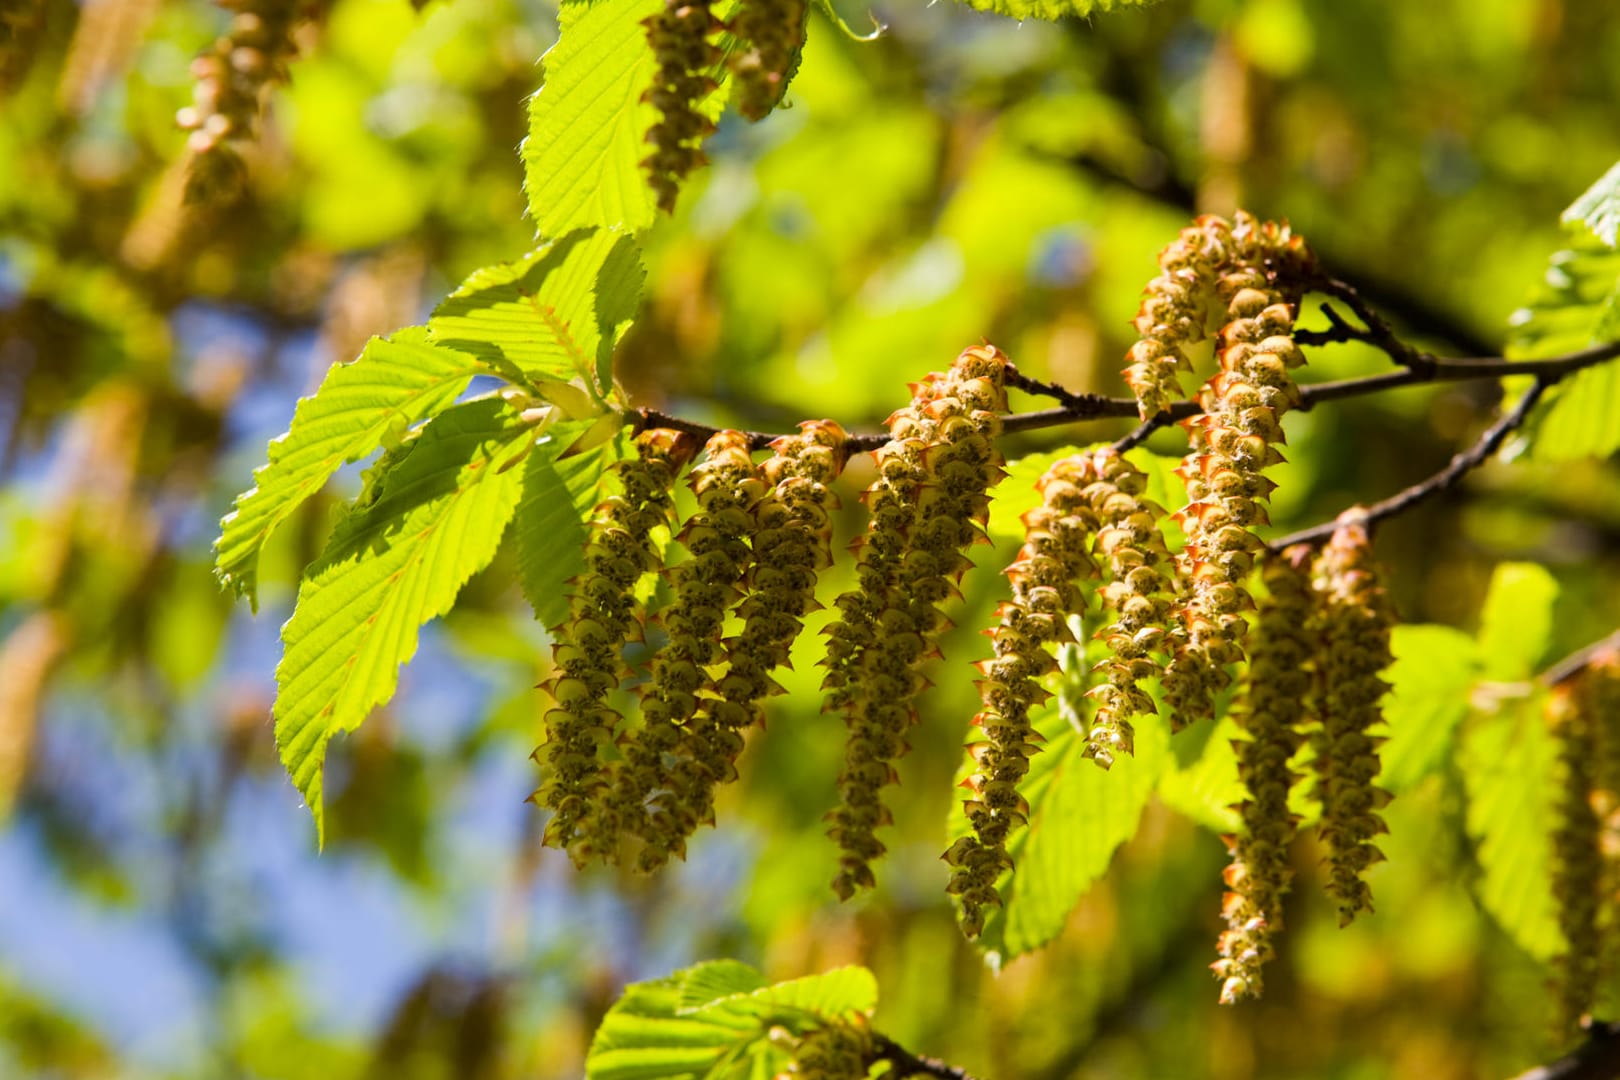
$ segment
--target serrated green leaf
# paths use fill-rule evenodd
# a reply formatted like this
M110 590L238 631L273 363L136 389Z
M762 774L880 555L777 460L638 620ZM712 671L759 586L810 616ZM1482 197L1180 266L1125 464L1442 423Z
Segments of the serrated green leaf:
M1478 652L1473 639L1452 627L1428 624L1397 626L1392 633L1393 664L1384 674L1392 688L1384 703L1384 716L1390 736L1381 753L1380 785L1397 794L1408 790L1440 767L1450 752L1457 727L1467 712L1470 686L1479 675Z
M1514 681L1529 678L1547 650L1552 636L1554 607L1559 591L1558 581L1539 564L1516 562L1499 564L1493 574L1483 607L1478 644L1478 653L1485 677L1495 681Z
M1236 754L1232 747L1232 740L1240 735L1240 729L1228 715L1211 726L1205 742L1195 757L1180 767L1167 769L1159 778L1158 793L1165 804L1215 832L1224 834L1241 830L1241 819L1233 807L1247 797L1239 775ZM1191 732L1183 732L1177 738L1178 743L1189 739Z
M1555 746L1542 720L1539 697L1479 718L1463 734L1460 762L1468 800L1466 823L1482 872L1478 887L1479 901L1514 941L1533 957L1544 961L1564 950L1551 888L1551 832L1554 820Z
M786 1009L810 1014L823 1021L836 1021L870 1016L876 1009L878 998L878 986L874 975L864 967L849 965L826 972L774 984L755 990L748 996L751 1003L765 1008L772 1013Z
M1560 219L1567 224L1582 223L1609 248L1615 248L1620 237L1620 162L1612 167L1567 209Z
M448 405L465 389L472 376L487 370L476 357L429 343L425 330L414 328L396 333L392 339L373 338L357 360L332 367L316 393L299 401L289 431L269 444L269 462L254 473L255 486L237 497L231 512L224 517L216 547L215 573L221 582L256 605L256 574L259 551L272 532L344 464L367 456L390 439L402 437L410 425Z
M577 230L560 239L543 244L517 262L484 268L474 273L439 305L427 325L437 343L482 358L495 370L509 365L531 378L567 381L580 376L604 395L612 385L612 350L635 316L644 276L636 245L629 235L614 229Z
M617 226L636 233L653 224L656 202L638 163L650 152L644 136L656 118L656 110L640 99L652 84L656 63L641 22L663 8L660 0L568 0L559 11L559 40L544 56L545 83L530 102L529 131L522 148L530 213L541 237L558 237L580 227ZM699 103L698 112L715 120L725 105L724 86ZM725 5L716 5L716 16L726 18Z
M584 571L584 548L593 509L610 492L609 467L629 454L629 439L622 435L584 453L560 459L553 454L532 453L524 465L523 494L511 526L510 539L514 545L520 585L540 621L549 628L557 627L568 615L568 581ZM557 424L551 431L558 447L565 447L591 427L587 422Z
M730 959L703 962L685 971L680 983L677 1012L683 1015L698 1011L721 999L749 994L766 986L765 978L752 966Z
M978 10L991 12L1020 20L1035 18L1054 21L1069 16L1085 17L1100 11L1107 11L1117 7L1146 5L1156 0L962 0L969 5Z
M465 580L489 563L521 494L521 471L514 467L533 442L531 430L498 398L455 405L432 419L399 462L379 483L375 500L352 511L337 525L321 557L306 571L292 616L283 629L284 656L277 670L278 692L274 707L275 735L282 762L309 806L323 838L322 775L326 745L334 734L354 729L396 689L399 667L415 653L420 625L448 611Z
M1571 249L1554 254L1544 279L1525 308L1515 312L1507 355L1513 359L1538 359L1554 357L1620 338L1620 254L1588 238ZM1544 462L1610 454L1620 448L1620 366L1613 361L1585 369L1552 387L1526 427L1533 458Z
M766 1030L759 1017L718 1008L690 1015L680 1015L683 982L693 969L661 980L629 985L620 999L608 1011L591 1042L586 1061L586 1080L740 1080L760 1073L761 1060L770 1071L787 1066L787 1056L766 1038Z
M999 883L1004 905L992 912L978 941L983 950L1005 962L1047 944L1060 933L1069 915L1091 884L1103 875L1117 849L1134 834L1157 780L1170 761L1167 726L1156 716L1136 719L1135 757L1122 756L1106 771L1084 756L1085 740L1075 722L1065 715L1061 694L1032 712L1032 721L1047 741L1045 751L1035 756L1021 790L1030 805L1029 825L1013 833L1008 845L1015 869ZM953 814L952 833L959 836L968 827L960 805ZM1074 695L1073 681L1067 692Z

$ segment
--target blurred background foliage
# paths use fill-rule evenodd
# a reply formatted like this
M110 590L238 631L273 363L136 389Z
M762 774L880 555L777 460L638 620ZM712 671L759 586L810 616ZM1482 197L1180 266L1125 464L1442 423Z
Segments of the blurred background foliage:
M411 323L465 273L528 247L517 147L556 13L542 0L339 0L303 34L291 81L274 94L241 197L218 205L183 204L185 136L173 116L190 98L190 60L223 29L229 13L195 0L52 0L11 21L0 125L0 1075L26 1077L573 1077L594 1024L622 986L707 956L738 956L780 979L855 961L877 971L884 1032L987 1077L1496 1077L1548 1056L1545 973L1493 926L1474 901L1455 765L1408 789L1390 809L1389 863L1372 876L1381 911L1343 931L1313 888L1315 852L1302 845L1287 933L1263 1003L1222 1010L1207 969L1219 923L1221 842L1158 802L1056 944L993 973L959 937L943 893L946 812L973 698L966 664L940 665L904 774L881 891L850 906L832 899L833 848L821 835L841 752L841 724L821 714L808 652L720 811L682 865L654 880L572 868L538 844L541 818L529 805L546 643L499 564L472 583L453 617L429 629L391 707L332 750L326 854L274 756L268 718L279 625L331 519L332 500L307 508L267 553L260 615L227 604L207 570L216 522L302 394L371 335ZM618 361L634 400L699 420L777 430L821 414L869 431L906 398L905 384L987 337L1032 374L1111 394L1152 256L1196 210L1286 218L1418 343L1449 355L1493 355L1557 245L1557 213L1615 159L1620 117L1620 12L1581 1L1178 0L1050 25L901 0L872 5L887 34L858 45L817 21L787 108L755 127L726 119L678 213L650 235L648 301ZM1403 619L1475 629L1492 569L1507 559L1542 563L1561 585L1544 661L1620 624L1620 476L1600 462L1486 467L1456 495L1389 524L1379 535ZM1489 420L1497 386L1418 387L1291 416L1277 527L1310 523L1428 475ZM974 660L1000 579L973 574L946 654ZM1007 440L1009 457L1119 433L1096 424ZM1372 371L1382 358L1350 346L1313 355L1313 379ZM844 532L856 529L859 466L848 474ZM1005 541L978 560L1004 566Z

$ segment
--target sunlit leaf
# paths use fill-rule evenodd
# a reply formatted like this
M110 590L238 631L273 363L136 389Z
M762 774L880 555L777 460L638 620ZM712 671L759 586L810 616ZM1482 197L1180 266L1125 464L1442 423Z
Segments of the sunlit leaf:
M524 465L523 494L511 526L510 538L515 547L519 582L539 621L553 628L566 618L568 610L568 581L584 571L584 545L593 508L610 493L608 468L629 453L629 440L622 435L584 453L561 459L551 454L532 453ZM592 426L587 422L557 424L550 432L558 445L565 447Z
M612 381L611 361L613 349L635 315L644 276L636 246L628 235L612 229L575 231L558 240L543 244L517 262L479 269L438 306L427 325L438 343L483 358L498 370L510 365L529 379L569 380L578 377L590 380L605 394Z
M1549 358L1620 339L1620 253L1587 238L1572 249L1557 252L1528 306L1514 313L1508 356L1515 359ZM1527 426L1534 458L1549 461L1597 455L1606 456L1620 449L1620 363L1605 363L1582 370L1551 389Z
M1449 755L1457 726L1467 712L1469 688L1479 673L1476 644L1469 636L1453 628L1439 625L1409 625L1394 627L1391 645L1395 660L1384 676L1392 688L1383 705L1390 738L1381 751L1382 768L1379 784L1393 792L1404 792L1439 768Z
M772 1014L784 1009L807 1013L824 1020L834 1021L869 1016L877 1008L878 986L872 973L864 967L850 965L822 973L781 982L754 991L748 995L750 1005L760 1007Z
M580 227L621 226L632 233L647 228L655 218L655 199L638 164L650 152L644 138L657 113L640 98L651 87L656 63L641 22L663 8L660 0L571 0L560 7L558 43L544 56L545 82L530 104L529 131L523 147L529 210L541 237L559 237ZM715 92L699 104L699 111L713 120L724 106L723 92ZM723 5L717 5L715 13L724 19Z
M1482 612L1478 648L1485 677L1498 681L1522 680L1530 676L1548 648L1552 636L1554 607L1559 589L1557 579L1537 563L1501 563L1493 574Z
M766 986L766 981L756 968L738 961L722 959L704 962L686 970L680 986L678 1012L684 1014L697 1011L712 1004L720 999L749 994Z
M1466 822L1468 833L1475 842L1482 875L1478 885L1479 901L1514 941L1534 957L1545 961L1563 949L1551 887L1551 833L1554 820L1555 746L1541 718L1539 700L1530 700L1478 719L1463 733L1461 762L1468 803Z
M1178 767L1166 769L1159 779L1158 794L1165 804L1208 828L1223 834L1241 829L1241 819L1233 807L1247 797L1239 775L1237 757L1231 743L1241 732L1231 717L1224 717L1210 728L1201 749L1193 758ZM1176 745L1190 742L1196 735L1194 729L1178 734ZM1295 795L1303 789L1295 787Z
M1616 163L1562 214L1562 220L1567 224L1582 223L1610 248L1616 247L1620 234L1620 163Z
M315 394L298 402L289 431L269 444L269 462L254 473L255 486L237 497L233 509L221 522L222 533L216 544L216 573L221 582L256 604L257 557L268 536L304 501L317 492L340 466L368 455L389 440L401 437L410 425L448 405L463 391L473 375L488 370L475 356L430 344L424 330L414 328L396 333L392 339L373 338L357 360L333 367Z
M323 836L322 777L326 745L334 734L355 729L396 688L399 666L415 653L420 625L448 610L465 581L490 561L520 497L522 471L513 467L532 444L530 430L502 400L488 399L453 407L435 417L378 486L375 500L352 511L335 529L324 553L306 572L291 619L283 629L284 656L277 670L278 692L274 707L275 735L283 764L306 801Z

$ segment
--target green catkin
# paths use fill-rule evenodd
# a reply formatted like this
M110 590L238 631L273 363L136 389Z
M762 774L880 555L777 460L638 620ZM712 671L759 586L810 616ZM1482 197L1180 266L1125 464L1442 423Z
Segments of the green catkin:
M738 112L747 119L757 121L768 115L780 101L795 70L805 41L809 6L806 0L742 0L729 28L738 45L727 56Z
M1283 459L1275 447L1284 441L1279 419L1300 400L1291 372L1305 361L1291 334L1299 297L1314 272L1310 252L1285 226L1260 222L1241 211L1231 224L1213 216L1198 219L1218 271L1214 289L1225 305L1226 321L1218 338L1219 371L1207 381L1199 396L1203 413L1185 422L1193 445L1178 472L1186 482L1190 502L1178 515L1187 539L1177 561L1185 592L1176 634L1176 653L1164 676L1163 694L1174 730L1213 714L1213 696L1231 683L1225 667L1244 659L1245 612L1253 607L1245 583L1261 545L1250 529L1268 520L1262 503L1275 485L1262 472Z
M1182 395L1179 373L1193 370L1184 348L1206 338L1206 310L1219 262L1224 258L1223 237L1204 223L1221 219L1202 219L1185 229L1159 254L1160 275L1149 282L1133 324L1140 336L1126 356L1130 362L1123 372L1124 379L1137 398L1140 417L1145 421L1168 410Z
M187 198L194 200L228 196L239 187L245 168L238 147L254 137L263 100L272 85L286 79L288 62L297 50L291 34L304 4L297 0L235 0L224 5L236 11L227 33L198 55L190 67L194 79L193 104L180 110L175 121L191 133L186 143L192 156L187 183Z
M641 162L662 211L673 212L681 181L707 161L701 147L703 140L716 129L714 123L699 111L697 104L717 87L709 72L721 61L721 52L711 39L722 27L712 12L709 0L666 0L663 10L643 21L657 63L653 83L641 99L652 104L660 115L644 137L654 151Z
M1597 719L1584 672L1581 677L1554 688L1548 699L1544 718L1558 749L1554 788L1556 824L1552 834L1552 885L1559 926L1567 948L1557 963L1558 1026L1561 1034L1573 1034L1580 1018L1591 1010L1597 996L1603 947L1600 919L1604 871L1601 853L1601 824L1594 807L1598 745Z
M700 694L712 684L708 671L723 659L722 629L728 612L740 599L743 578L753 559L750 544L755 526L754 509L766 486L751 458L747 436L735 431L721 431L708 440L705 459L692 470L691 484L699 507L679 536L692 557L666 572L673 598L662 620L669 637L653 661L650 681L642 696L642 727L625 735L623 764L612 771L611 796L616 812L644 842L637 866L648 872L675 856L684 856L685 842L698 825L711 820L715 786L735 777L734 761L744 742L738 729L717 722L712 710L700 710Z
M1602 941L1600 970L1603 981L1612 979L1620 959L1620 650L1606 650L1590 662L1584 675L1586 702L1591 714L1597 748L1594 763L1594 789L1591 802L1600 825L1599 852L1603 867L1600 895L1600 926Z
M1262 994L1261 966L1272 957L1271 937L1282 928L1282 901L1293 878L1287 857L1299 822L1288 806L1289 790L1300 777L1288 767L1290 759L1301 745L1312 681L1309 667L1316 645L1309 627L1312 609L1311 549L1300 544L1262 562L1261 575L1267 596L1259 603L1243 703L1232 714L1243 736L1233 742L1246 799L1235 808L1243 821L1241 833L1225 838L1232 859L1226 870L1223 915L1227 927L1218 940L1219 959L1211 967L1222 983L1220 1001L1228 1004Z
M1354 510L1342 515L1337 529L1315 562L1313 585L1317 601L1314 623L1319 641L1317 703L1321 726L1312 734L1315 797L1323 809L1319 832L1328 850L1328 892L1339 904L1341 926L1350 923L1359 911L1372 911L1371 892L1362 877L1366 869L1385 857L1370 841L1387 830L1377 811L1389 802L1389 794L1373 784L1380 767L1376 739L1368 730L1382 720L1380 702L1388 686L1379 676L1392 659L1389 646L1392 612L1380 581L1368 532Z
M996 880L1013 864L1006 846L1011 833L1026 822L1027 804L1018 791L1039 738L1030 721L1029 711L1050 696L1040 682L1057 664L1046 646L1072 639L1065 617L1084 606L1076 581L1097 576L1098 569L1090 550L1100 523L1085 494L1098 477L1095 458L1081 453L1054 464L1037 483L1043 502L1023 517L1027 537L1015 561L1005 570L1013 598L997 607L998 624L988 632L994 643L994 657L979 664L982 678L977 682L983 708L972 720L984 738L967 746L976 768L964 784L973 794L964 806L974 834L959 838L942 857L952 868L948 892L959 897L961 928L970 939L982 932L987 908L1001 904Z
M890 441L874 453L880 474L865 495L871 520L858 549L857 588L839 598L840 617L828 630L827 679L828 707L843 710L848 728L845 767L839 778L840 803L831 813L829 834L841 848L840 870L832 886L843 899L875 883L870 864L885 851L874 830L890 821L880 790L896 779L893 762L905 751L904 733L916 720L914 700L927 686L920 669L947 623L937 605L957 591L954 583L970 565L963 550L983 534L978 525L988 515L988 488L1002 475L1000 454L995 445L1005 407L1005 355L989 345L964 350L948 373L931 375L915 386L912 404L890 416Z
M869 1030L863 1025L848 1023L831 1023L813 1029L800 1036L793 1050L793 1062L782 1076L810 1080L865 1080L875 1056L875 1046Z
M546 843L566 850L577 865L594 856L612 858L623 825L610 810L600 747L611 740L621 717L608 703L624 672L621 649L636 624L635 584L658 564L650 533L658 526L668 524L672 508L670 492L678 475L697 447L691 436L656 428L636 439L637 456L619 463L614 469L621 491L596 507L585 552L585 572L576 580L568 619L554 631L554 676L543 685L557 705L545 715L546 742L534 755L544 754L548 775L533 798L554 812L543 837Z
M1167 645L1167 629L1175 588L1170 556L1158 524L1164 509L1143 498L1148 477L1116 450L1104 449L1095 454L1097 478L1085 492L1101 523L1096 542L1099 557L1107 560L1110 579L1102 595L1115 620L1098 634L1108 644L1109 656L1097 665L1104 681L1086 694L1097 704L1088 732L1086 755L1105 770L1118 754L1134 754L1133 717L1157 713L1153 700L1140 686L1140 681L1162 675L1160 657Z

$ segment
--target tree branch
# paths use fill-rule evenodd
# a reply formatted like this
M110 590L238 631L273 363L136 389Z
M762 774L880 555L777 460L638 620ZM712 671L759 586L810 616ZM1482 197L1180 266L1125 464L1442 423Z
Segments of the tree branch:
M1582 1020L1582 1028L1588 1035L1587 1041L1570 1054L1554 1063L1536 1067L1518 1076L1513 1080L1609 1080L1620 1075L1620 1024L1589 1019Z
M887 1062L893 1066L892 1075L897 1077L918 1076L934 1077L943 1080L975 1080L972 1076L963 1069L932 1058L915 1055L884 1035L874 1033L873 1038L877 1053L873 1063L880 1061Z
M1509 434L1520 426L1553 380L1541 376L1514 407L1486 431L1472 447L1456 455L1443 470L1358 513L1358 517L1369 527L1384 519L1395 516L1428 499L1455 486L1467 472L1477 467L1494 455ZM1336 519L1279 538L1268 545L1273 551L1279 552L1296 543L1318 544L1331 537L1339 524Z
M1539 676L1539 681L1550 688L1576 677L1594 662L1608 655L1620 652L1620 629L1604 638L1589 645L1557 662Z
M1543 360L1509 361L1499 357L1444 359L1430 358L1430 362L1377 375L1302 386L1300 409L1308 409L1321 402L1369 395L1404 386L1526 375L1536 376L1546 389L1571 373L1620 357L1620 340ZM1019 374L1011 385L1065 401L1059 407L1007 415L1002 424L1005 433L1029 431L1106 418L1120 418L1138 415L1136 400L1075 393ZM1196 400L1184 398L1159 417L1151 419L1120 441L1125 447L1134 446L1159 427L1203 412ZM653 409L641 409L639 428L662 427L687 432L706 439L721 430L717 427L685 420ZM873 450L889 441L887 433L853 434L847 444L851 452ZM780 434L745 431L753 449L765 449Z

